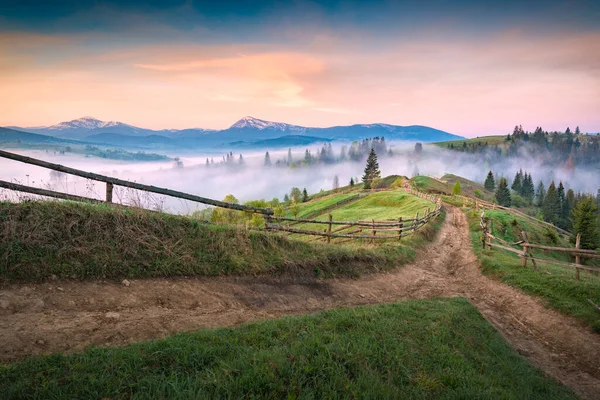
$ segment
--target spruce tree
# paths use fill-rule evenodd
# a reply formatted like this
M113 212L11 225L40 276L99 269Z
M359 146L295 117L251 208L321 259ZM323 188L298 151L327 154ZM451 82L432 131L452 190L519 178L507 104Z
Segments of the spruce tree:
M302 202L304 202L308 201L308 195L307 190L305 187L302 192Z
M339 180L338 175L335 175L333 181L333 189L335 190L339 188Z
M511 207L511 196L510 192L506 178L500 178L496 192L496 200L499 205L507 207Z
M537 187L535 196L536 200L535 205L542 208L546 194L546 192L545 187L541 179Z
M268 150L265 154L264 162L264 166L269 167L271 166L271 162L269 153Z
M550 222L556 225L560 219L561 211L560 201L559 198L555 183L552 181L547 191L542 207L542 212L545 221Z
M350 186L354 186L355 184L354 179L352 176L349 183Z
M513 182L511 187L512 189L513 190L518 193L521 193L522 189L522 182L523 174L522 170L518 170L520 171L516 173L515 178Z
M362 180L364 184L364 189L370 189L372 181L376 178L380 178L381 174L379 168L377 156L373 148L371 148L367 161Z
M557 189L559 204L559 213L558 226L562 228L566 228L566 221L569 217L569 213L566 213L567 204L566 203L566 195L565 188L561 180Z
M575 235L580 233L581 237L580 245L582 249L588 249L593 250L599 247L600 243L600 229L598 221L598 208L592 197L587 197L579 201L574 209L571 216L572 226L572 231Z
M525 173L523 181L522 186L521 196L528 201L529 204L531 204L533 200L535 192L535 189L533 184L531 175L527 173Z
M491 170L490 170L485 181L484 186L486 189L491 191L495 190L496 186L494 176Z
M574 208L576 200L574 191L571 189L569 189L566 194L565 200L562 211L566 229L571 228L572 224L571 218L571 214Z

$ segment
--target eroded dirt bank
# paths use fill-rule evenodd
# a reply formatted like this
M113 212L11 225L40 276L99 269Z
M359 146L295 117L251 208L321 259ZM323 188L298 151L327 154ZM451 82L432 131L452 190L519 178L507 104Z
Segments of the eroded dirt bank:
M36 285L14 285L0 289L0 361L11 361L35 354L79 350L90 345L119 345L171 335L177 332L236 325L253 320L308 313L338 307L395 302L403 299L460 296L468 298L517 350L549 375L571 387L583 398L600 399L600 337L575 320L544 307L541 302L517 290L480 275L478 260L471 249L466 219L460 211L451 208L436 241L420 253L415 263L392 272L369 276L358 280L295 280L291 278L245 277L133 280L129 287L109 282L52 282Z

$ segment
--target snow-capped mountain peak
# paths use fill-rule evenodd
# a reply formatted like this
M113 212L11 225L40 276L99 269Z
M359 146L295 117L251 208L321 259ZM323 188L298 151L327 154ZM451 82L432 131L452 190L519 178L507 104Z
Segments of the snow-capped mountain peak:
M306 130L303 127L276 122L272 122L259 119L250 116L246 116L233 124L230 128L252 128L256 129L261 130L269 129L282 131L291 130L297 131L302 130Z
M94 129L115 126L121 124L115 121L105 122L92 117L84 117L73 120L59 123L59 124L48 127L48 129L56 130L77 129Z

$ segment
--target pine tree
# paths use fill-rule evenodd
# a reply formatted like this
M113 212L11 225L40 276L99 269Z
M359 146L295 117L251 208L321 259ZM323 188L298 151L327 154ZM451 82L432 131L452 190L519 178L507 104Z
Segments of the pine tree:
M550 222L556 225L560 219L561 209L560 202L557 189L554 181L552 181L547 191L542 207L542 212L545 221Z
M592 250L597 248L600 244L600 230L598 220L598 208L592 197L587 197L578 202L572 213L571 220L573 226L571 231L575 234L580 234L581 238L580 245L582 249L588 249Z
M367 161L362 180L364 184L364 189L370 189L372 181L376 178L380 178L381 174L379 168L377 156L373 148L371 148Z
M518 193L521 193L522 189L522 182L523 174L522 170L518 170L520 171L516 173L515 178L511 187L512 189L513 190Z
M562 211L565 222L566 229L571 228L572 224L571 218L570 218L576 202L574 190L569 189L566 194L565 202L564 202Z
M290 200L289 195L287 194L285 194L283 199L284 203L288 203Z
M546 192L545 187L541 179L537 187L535 196L536 200L535 205L542 208L546 194Z
M206 162L206 166L209 167L210 163L209 164L209 160L207 157Z
M271 162L269 153L268 150L265 154L264 162L264 166L269 167L271 166Z
M491 170L490 170L485 181L484 186L487 190L493 191L496 187L494 176Z
M243 165L245 162L243 158L242 154L240 154L239 157L238 161L239 165Z
M453 188L453 194L456 195L460 195L461 191L461 186L459 181L457 180Z
M308 201L308 195L307 190L305 187L302 192L302 202L304 202Z
M339 188L339 180L338 175L335 175L333 181L333 190L335 190Z
M499 205L507 207L510 207L512 201L510 192L506 178L501 177L499 181L498 186L496 192L496 200Z
M522 186L521 196L528 201L529 204L531 204L533 200L535 192L534 184L533 184L531 175L527 173L525 173Z
M562 228L566 228L567 223L566 221L569 217L569 213L566 213L566 208L568 207L566 203L566 195L565 188L561 180L557 190L558 195L560 211L559 212L559 218L557 222L557 225Z
M350 186L354 186L355 184L354 178L352 176L349 183Z

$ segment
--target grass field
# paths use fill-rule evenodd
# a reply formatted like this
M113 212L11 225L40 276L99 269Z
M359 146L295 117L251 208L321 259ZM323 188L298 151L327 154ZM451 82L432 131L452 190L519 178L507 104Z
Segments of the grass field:
M433 194L443 194L452 195L452 187L427 176L415 176L410 181L414 188L418 189L420 191Z
M390 398L425 399L576 399L570 391L544 375L514 351L467 300L460 298L402 302L398 304L334 310L313 315L260 322L233 329L206 330L120 348L91 348L80 354L35 357L13 364L0 366L0 398L170 398L254 398L291 399L350 398L373 399Z
M575 280L575 270L571 268L558 266L546 263L538 263L541 269L540 273L534 271L530 260L527 268L522 268L520 256L499 249L483 250L481 242L481 230L479 226L480 215L467 211L471 233L472 244L475 252L481 261L483 273L501 279L504 283L520 289L527 293L541 297L550 306L554 308L581 320L595 331L600 333L600 313L589 303L588 298L600 305L600 277L581 271L581 280ZM519 233L523 230L527 231L530 242L540 244L562 247L571 247L566 239L562 238L553 230L515 216L507 212L498 210L488 210L485 214L490 218L493 229L493 235L510 242L516 241L520 239ZM567 257L564 253L552 252L535 252L536 257L568 261Z
M304 203L300 203L299 206L300 211L297 218L305 218L316 215L334 205L334 204L357 195L356 191L349 193L335 194L328 196L324 197L320 197L314 200ZM289 217L294 217L288 209L286 215Z
M452 174L446 174L441 179L447 181L450 188L454 187L455 183L459 180L461 187L461 194L468 196L482 198L483 200L490 201L494 198L495 193L493 191L489 191L480 183L475 182ZM479 191L481 194L481 196L476 196L475 191Z
M363 219L374 219L378 220L389 219L397 220L401 216L405 218L413 218L417 212L422 216L427 208L434 209L435 203L407 193L401 190L393 190L395 191L374 192L356 202L332 211L333 220L346 221L355 221ZM324 215L317 219L326 219Z
M330 246L290 240L279 236L237 227L207 225L191 218L109 206L47 201L0 204L0 228L3 233L0 237L0 282L28 282L41 281L54 275L60 278L91 279L135 277L272 273L292 272L297 275L310 274L357 276L364 273L392 268L415 259L415 250L408 246Z

